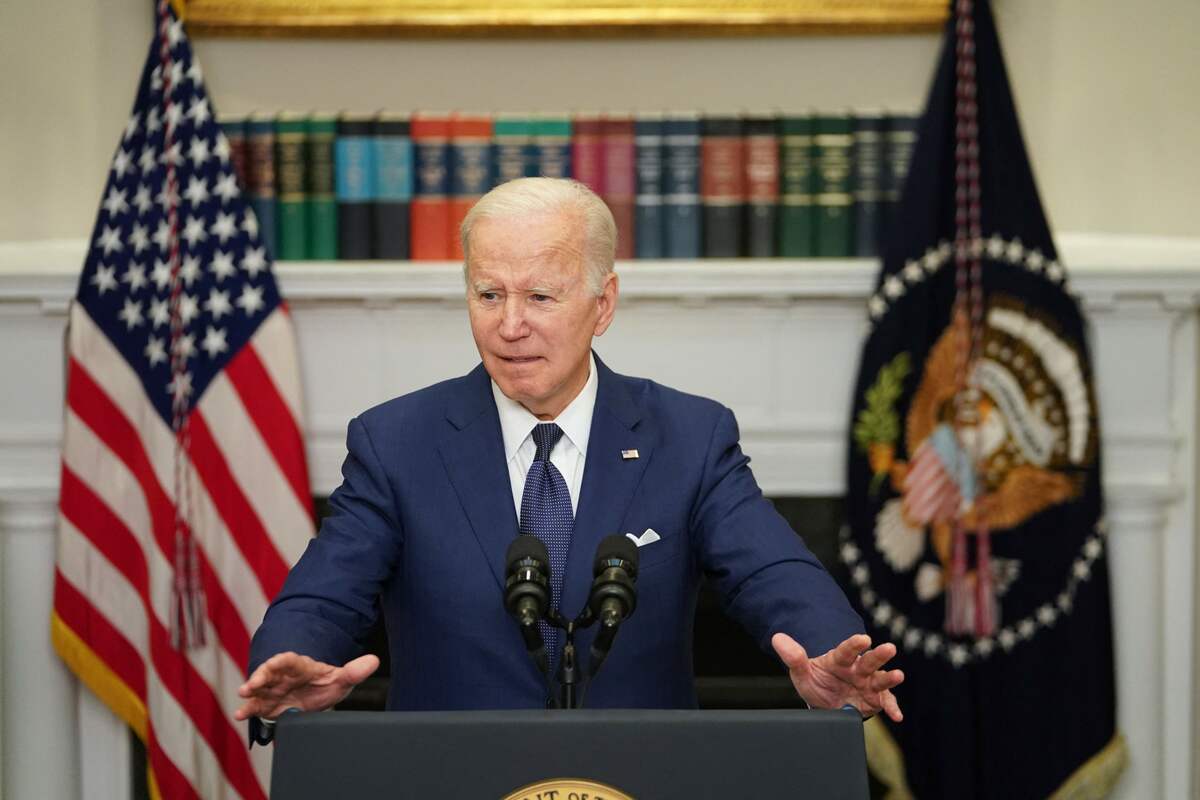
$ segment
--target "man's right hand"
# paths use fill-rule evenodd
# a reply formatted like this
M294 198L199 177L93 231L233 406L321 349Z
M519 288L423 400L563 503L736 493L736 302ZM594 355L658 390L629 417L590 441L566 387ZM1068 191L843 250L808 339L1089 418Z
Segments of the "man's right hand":
M346 697L353 688L372 674L380 664L376 655L365 655L351 661L339 668L293 652L285 652L272 657L259 666L245 683L239 687L238 695L246 701L235 711L234 718L240 721L255 717L272 720L289 708L296 708L305 711L320 711L330 708Z

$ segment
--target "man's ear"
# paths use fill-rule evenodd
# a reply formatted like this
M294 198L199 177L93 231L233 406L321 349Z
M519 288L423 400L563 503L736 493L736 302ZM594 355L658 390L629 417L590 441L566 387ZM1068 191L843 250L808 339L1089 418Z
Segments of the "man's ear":
M619 295L619 278L615 272L609 272L605 277L602 292L596 299L599 314L594 331L594 336L601 336L607 329L611 323L615 313Z

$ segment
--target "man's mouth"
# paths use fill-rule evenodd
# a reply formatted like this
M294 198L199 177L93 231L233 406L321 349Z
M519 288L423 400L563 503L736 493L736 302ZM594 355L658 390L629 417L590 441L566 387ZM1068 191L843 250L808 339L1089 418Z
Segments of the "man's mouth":
M540 356L500 356L501 359L509 363L518 364L531 363L540 359Z

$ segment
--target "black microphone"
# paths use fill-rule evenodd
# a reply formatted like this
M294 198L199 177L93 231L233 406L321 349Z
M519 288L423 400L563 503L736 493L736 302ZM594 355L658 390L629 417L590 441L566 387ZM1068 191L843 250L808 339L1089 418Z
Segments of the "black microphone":
M589 673L593 677L608 654L620 624L632 614L636 607L636 582L639 555L636 545L627 537L615 534L604 538L598 545L594 565L594 578L589 599L589 612L601 623L590 649Z
M543 541L533 535L518 535L508 547L506 555L507 569L505 587L505 606L518 622L528 652L541 673L548 676L549 666L542 636L537 623L545 616L550 600L550 575L548 551Z

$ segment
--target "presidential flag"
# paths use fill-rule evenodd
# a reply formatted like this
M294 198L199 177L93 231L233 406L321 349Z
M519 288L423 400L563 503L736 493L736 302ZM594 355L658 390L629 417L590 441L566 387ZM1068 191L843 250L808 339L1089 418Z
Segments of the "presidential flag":
M131 116L116 149L68 325L67 380L52 638L56 650L81 681L132 727L146 745L151 793L164 798L266 798L270 748L247 749L245 725L232 720L248 657L250 637L315 528L301 433L300 383L291 323L254 218L235 179L228 143L217 124L183 26L164 0Z
M1054 246L1024 147L988 2L955 1L903 197L884 242L882 271L868 305L869 330L854 396L848 466L848 522L841 548L854 599L875 641L896 641L906 681L895 691L906 716L900 725L879 717L868 724L868 763L895 798L1099 798L1112 786L1127 760L1116 719L1105 528L1100 477L1098 415L1085 324Z

